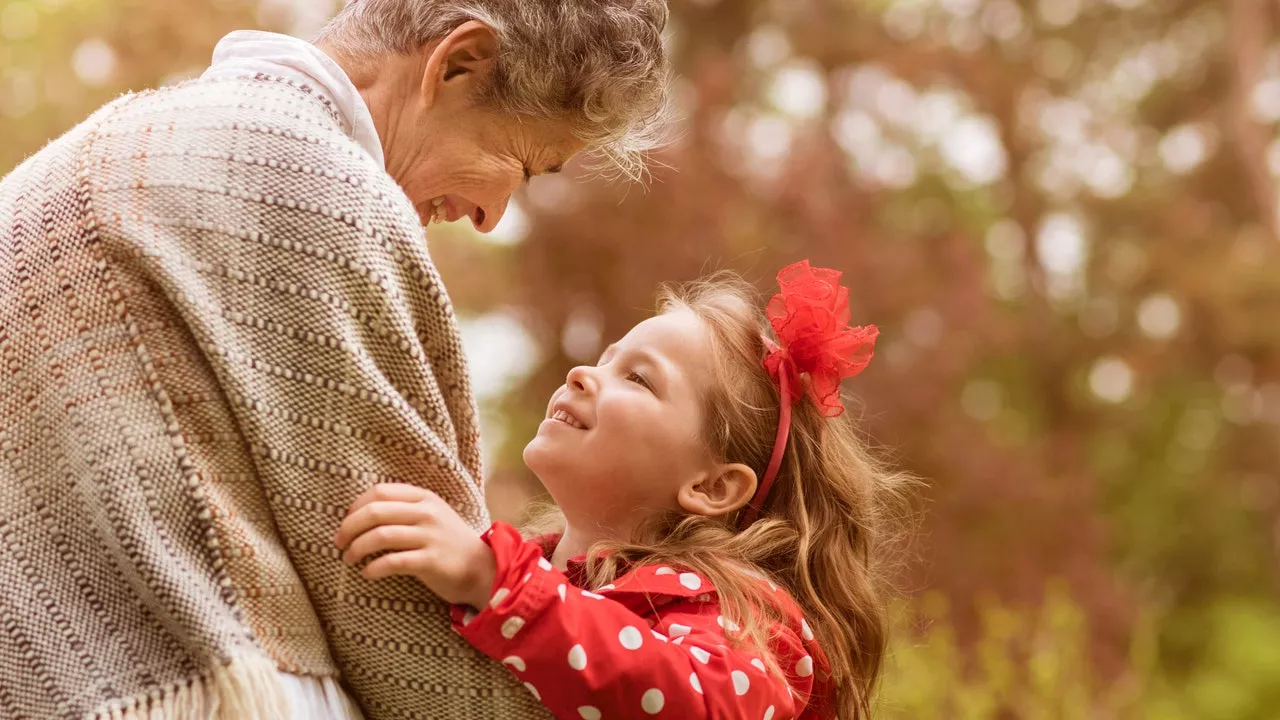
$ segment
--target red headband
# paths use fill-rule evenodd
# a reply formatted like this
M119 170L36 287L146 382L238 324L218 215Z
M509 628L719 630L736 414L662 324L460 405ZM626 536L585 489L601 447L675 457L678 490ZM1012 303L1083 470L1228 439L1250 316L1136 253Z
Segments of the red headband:
M840 398L840 381L858 374L867 367L873 355L878 329L874 326L849 327L848 289L838 284L842 273L831 269L813 268L804 260L782 269L777 277L781 292L773 297L766 308L768 318L778 340L777 344L764 337L768 352L762 363L780 390L780 413L777 433L770 462L744 517L743 526L749 525L759 516L780 468L789 436L792 404L807 393L825 417L837 417L845 411Z

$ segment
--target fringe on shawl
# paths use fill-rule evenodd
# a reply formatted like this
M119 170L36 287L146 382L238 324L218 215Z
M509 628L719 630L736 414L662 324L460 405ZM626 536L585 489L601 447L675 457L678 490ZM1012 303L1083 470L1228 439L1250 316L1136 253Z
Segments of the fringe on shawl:
M87 720L278 720L292 716L290 704L276 665L268 659L256 657L235 659L195 678L155 690L146 695L111 702L108 708L87 716ZM360 712L348 699L335 680L319 677L326 706L324 715L316 718L361 718Z

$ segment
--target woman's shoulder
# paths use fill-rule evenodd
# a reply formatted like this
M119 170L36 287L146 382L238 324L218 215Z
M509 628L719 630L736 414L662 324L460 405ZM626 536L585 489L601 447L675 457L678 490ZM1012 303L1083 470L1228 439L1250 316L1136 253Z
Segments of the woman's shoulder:
M252 179L280 179L292 187L327 188L341 193L344 187L353 195L401 195L390 176L349 134L326 98L285 80L262 77L198 78L129 96L114 104L114 111L101 123L99 134L106 137L145 137L149 155L187 160L216 159L236 166L239 175Z

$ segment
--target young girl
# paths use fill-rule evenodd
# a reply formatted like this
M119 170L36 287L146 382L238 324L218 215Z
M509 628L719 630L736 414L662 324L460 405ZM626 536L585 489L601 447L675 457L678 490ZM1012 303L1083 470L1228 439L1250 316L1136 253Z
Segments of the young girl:
M898 478L871 460L852 424L841 416L840 379L860 373L872 356L876 327L848 327L848 294L835 271L811 268L806 260L779 273L780 292L767 306L768 328L745 281L725 275L664 292L658 315L641 323L604 352L596 366L574 368L550 401L545 419L523 455L563 512L563 532L529 540L501 522L478 537L441 499L408 485L380 485L357 500L335 538L349 564L386 551L362 571L371 580L395 574L414 576L453 604L456 629L479 650L504 663L559 718L866 718L885 645L885 615L877 590L881 506Z

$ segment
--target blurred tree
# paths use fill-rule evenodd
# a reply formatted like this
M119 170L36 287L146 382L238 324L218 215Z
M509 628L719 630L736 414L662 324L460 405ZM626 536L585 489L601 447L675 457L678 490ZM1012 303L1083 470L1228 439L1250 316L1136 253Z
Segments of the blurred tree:
M0 0L0 138L0 172L6 170L125 90L143 90L199 73L206 67L217 40L231 30L260 25L280 27L288 16L280 6L264 5L253 0L217 0L213 2L162 2L153 0Z

